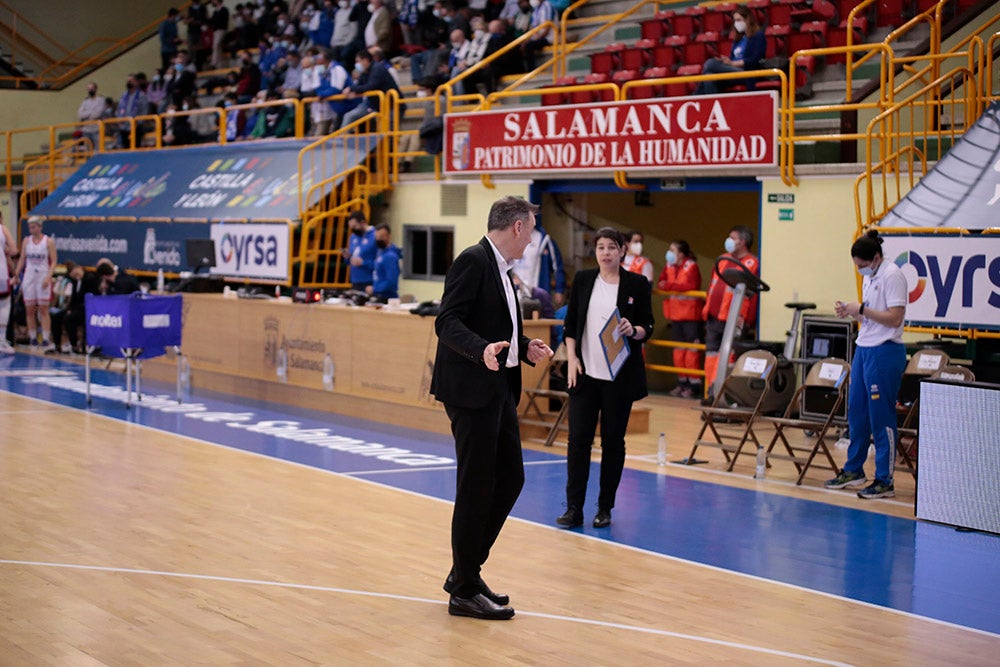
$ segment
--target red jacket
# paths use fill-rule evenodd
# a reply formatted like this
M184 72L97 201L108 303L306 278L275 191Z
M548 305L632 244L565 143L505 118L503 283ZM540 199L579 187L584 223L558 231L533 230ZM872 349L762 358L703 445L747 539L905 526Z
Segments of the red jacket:
M665 291L675 291L679 292L699 290L701 286L701 275L697 262L692 259L687 259L681 266L669 265L664 267L658 282L658 288ZM697 321L702 319L702 309L705 301L699 297L676 295L672 295L665 299L663 303L664 317L672 321Z
M703 317L706 321L710 315L720 320L727 320L734 292L713 269L712 278L708 292L708 299L703 309ZM740 314L744 327L751 327L755 322L758 298L756 294L744 299ZM737 260L756 276L760 276L759 259L750 253ZM722 270L727 268L724 263Z

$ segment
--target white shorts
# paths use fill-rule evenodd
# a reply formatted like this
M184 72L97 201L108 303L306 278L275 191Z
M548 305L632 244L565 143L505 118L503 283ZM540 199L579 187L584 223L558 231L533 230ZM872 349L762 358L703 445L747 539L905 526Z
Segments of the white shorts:
M24 277L21 283L21 290L25 305L49 305L51 298L51 279L47 285L43 286L43 282L46 276L42 274L25 273Z

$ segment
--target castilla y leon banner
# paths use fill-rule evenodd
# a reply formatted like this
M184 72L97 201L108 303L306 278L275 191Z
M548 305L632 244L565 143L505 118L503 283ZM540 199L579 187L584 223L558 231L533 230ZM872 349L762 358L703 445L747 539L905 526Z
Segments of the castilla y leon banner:
M445 172L452 175L581 171L655 171L725 167L777 165L777 93L772 91L713 96L677 97L552 107L522 108L445 115Z

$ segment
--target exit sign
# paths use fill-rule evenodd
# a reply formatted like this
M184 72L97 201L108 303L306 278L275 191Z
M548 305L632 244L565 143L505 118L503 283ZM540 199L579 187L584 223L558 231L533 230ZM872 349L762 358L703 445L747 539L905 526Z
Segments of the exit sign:
M792 204L795 200L795 195L791 193L772 193L768 195L768 203L781 203Z
M778 214L778 221L794 221L794 209L779 209Z

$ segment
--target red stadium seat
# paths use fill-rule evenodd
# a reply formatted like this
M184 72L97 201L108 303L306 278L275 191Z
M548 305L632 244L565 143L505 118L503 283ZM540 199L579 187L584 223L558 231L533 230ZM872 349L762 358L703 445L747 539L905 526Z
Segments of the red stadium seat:
M839 26L830 28L827 34L827 46L832 47L845 46L847 43L847 37L848 31L846 19L840 22ZM863 43L868 30L868 19L864 16L856 16L854 20L853 33L853 44L859 44ZM842 63L846 61L846 54L828 54L825 58L826 63Z
M655 67L665 67L673 69L682 61L682 51L683 47L687 42L687 37L679 36L672 36L665 39L663 44L656 46L653 51L652 65Z
M731 17L733 13L738 7L737 3L728 2L715 5L704 16L702 22L702 29L707 32L723 33L730 30L732 21Z
M596 73L605 73L609 74L620 69L621 53L627 48L625 43L618 42L607 45L602 52L591 54L591 72Z
M636 70L623 70L615 73L613 76L613 81L620 86L629 81L634 81L641 78L641 73Z
M701 32L696 38L696 42L702 43L706 49L706 57L717 57L720 55L719 46L719 33L713 32Z
M664 96L664 88L663 84L652 84L629 88L629 99L644 99ZM669 77L671 72L666 67L651 67L644 72L643 79L660 79Z
M614 92L610 90L597 91L589 90L587 91L575 91L572 95L571 103L582 104L592 103L598 101L614 101ZM591 84L606 83L612 80L610 75L601 73L593 73L584 77L582 83L587 84Z
M553 106L568 103L570 95L566 92L558 91L548 93L544 93L541 97L541 104L544 106ZM557 79L554 85L561 87L575 85L578 79L574 76L568 76Z
M632 46L623 51L621 57L621 68L625 70L643 70L652 63L653 55L653 51L657 45L656 41L649 39L641 39Z
M876 26L888 26L897 27L903 24L903 16L904 0L878 0L876 8L876 13L875 22Z
M767 6L767 25L789 25L792 20L792 11L797 0L774 0Z
M771 4L771 0L750 0L746 3L746 7L753 12L758 22L761 26L765 26L769 25L768 10Z
M765 29L765 33L767 45L765 54L767 58L780 57L787 57L788 53L787 45L788 37L791 32L790 26L784 25L777 25L775 26L769 26Z
M690 94L694 89L696 85L694 82L679 82L666 84L664 92L666 96L680 96ZM678 76L687 76L700 74L702 69L701 65L690 64L679 67L675 74Z
M818 48L825 46L828 26L825 22L819 21L815 21L804 24L796 31L792 31L787 38L787 50L789 54L805 49Z
M837 14L837 7L829 0L812 0L793 7L791 13L792 20L798 23L802 23L815 20L830 21L834 19Z
M700 20L705 11L692 13L691 10L696 9L693 7L675 11L667 11L656 15L658 16L662 15L665 22L668 28L668 34L672 36L682 36L693 37L700 29Z

